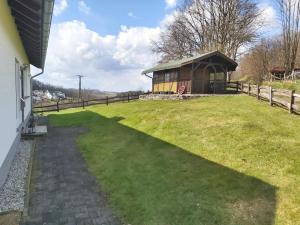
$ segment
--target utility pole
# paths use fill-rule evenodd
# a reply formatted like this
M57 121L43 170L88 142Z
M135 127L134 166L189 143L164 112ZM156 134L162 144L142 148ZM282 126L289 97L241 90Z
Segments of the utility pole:
M81 99L82 98L81 87L81 81L82 77L85 77L82 75L76 75L79 79L79 88L78 92L79 90L78 94L78 98Z

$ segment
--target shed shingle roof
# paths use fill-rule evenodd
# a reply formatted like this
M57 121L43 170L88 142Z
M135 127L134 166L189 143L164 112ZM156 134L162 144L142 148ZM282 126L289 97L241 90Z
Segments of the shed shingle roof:
M145 74L159 71L173 69L179 68L182 66L198 61L200 61L213 56L219 56L223 58L233 65L237 66L237 63L233 60L229 58L229 57L218 51L213 51L207 53L198 55L191 57L185 58L178 60L173 60L166 63L159 64L156 66L146 70L142 71L142 74Z

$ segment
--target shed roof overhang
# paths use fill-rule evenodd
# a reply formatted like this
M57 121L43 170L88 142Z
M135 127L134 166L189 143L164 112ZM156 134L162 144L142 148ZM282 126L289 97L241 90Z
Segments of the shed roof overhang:
M49 36L51 24L53 10L54 4L54 0L7 0L9 5L11 9L11 13L15 19L15 22L23 44L26 53L28 57L30 63L36 67L43 69L44 68Z
M165 70L176 69L186 65L189 65L194 63L198 63L205 60L210 59L212 59L212 64L214 60L214 58L219 58L223 60L228 66L229 71L234 71L238 65L236 62L224 54L218 51L212 51L214 52L210 52L203 54L194 56L194 57L185 58L178 60L174 60L170 61L167 63L160 64L152 68L143 71L142 74L146 74Z

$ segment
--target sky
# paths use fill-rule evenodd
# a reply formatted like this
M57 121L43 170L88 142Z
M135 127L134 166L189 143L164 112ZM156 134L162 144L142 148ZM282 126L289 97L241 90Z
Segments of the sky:
M40 81L69 88L77 88L78 81L75 75L79 74L85 76L82 81L83 88L97 89L103 91L117 91L140 90L146 91L151 89L151 79L140 74L142 70L155 65L159 59L159 56L152 53L152 42L158 40L160 33L165 29L166 25L172 21L172 17L182 0L56 0L54 10L44 74L38 78ZM275 1L276 0L259 0L258 5L262 13L262 19L266 25L261 32L266 37L274 35L279 32ZM32 69L33 74L38 71Z

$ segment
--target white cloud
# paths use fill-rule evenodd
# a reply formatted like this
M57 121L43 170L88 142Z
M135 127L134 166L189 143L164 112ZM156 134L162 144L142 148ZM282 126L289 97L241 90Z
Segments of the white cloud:
M53 12L55 16L58 16L59 15L67 8L68 4L67 0L57 0L55 3L54 8L54 12Z
M86 76L83 80L83 87L111 91L121 91L142 89L145 90L151 89L151 79L141 75L141 71L155 64L158 59L151 51L151 41L158 39L160 32L160 28L134 27L130 27L122 26L119 34L102 36L86 27L85 23L78 21L70 21L53 25L50 38L46 63L45 74L39 78L43 81L57 85L61 85L67 87L77 87L77 80L74 74L82 74Z
M279 28L280 28L280 22L279 22L277 17L277 13L275 9L271 4L267 3L262 3L258 5L258 6L261 11L261 15L259 19L261 21L258 21L263 23L262 32L267 33L277 33Z
M166 6L168 8L174 8L177 4L177 0L165 0Z
M137 16L132 12L128 12L128 17L130 17L136 19L137 19Z
M173 23L176 17L177 15L178 17L179 12L175 10L170 14L166 14L162 21L160 22L160 26L163 30L164 29Z
M91 8L82 0L78 2L78 7L79 11L80 11L86 14L90 14L91 10Z

